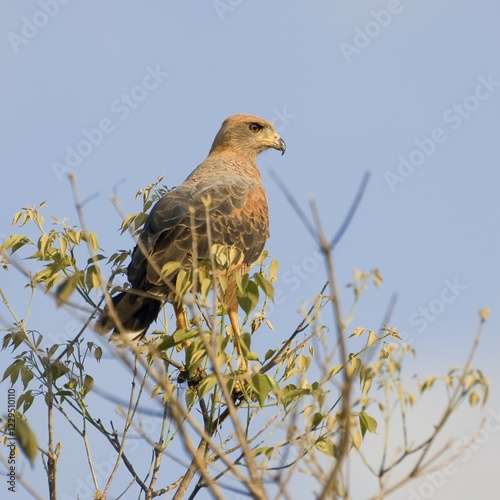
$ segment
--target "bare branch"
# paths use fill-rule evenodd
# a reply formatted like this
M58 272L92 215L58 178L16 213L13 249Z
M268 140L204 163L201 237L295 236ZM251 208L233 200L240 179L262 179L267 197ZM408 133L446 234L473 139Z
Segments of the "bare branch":
M329 245L332 250L337 246L351 222L359 206L362 199L370 177L371 173L367 170L364 174L357 192L352 203L350 208L344 220L339 229L334 237L331 241Z

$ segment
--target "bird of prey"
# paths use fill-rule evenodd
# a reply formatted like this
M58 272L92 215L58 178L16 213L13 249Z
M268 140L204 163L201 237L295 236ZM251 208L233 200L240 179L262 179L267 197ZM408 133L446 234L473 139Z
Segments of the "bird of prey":
M257 116L240 114L231 116L224 121L214 140L208 156L186 179L183 183L166 193L153 207L148 217L133 253L127 272L130 288L114 296L105 307L96 325L96 330L103 334L113 330L111 339L122 345L141 340L151 323L155 321L164 303L168 301L173 303L178 329L187 329L182 300L172 292L177 273L170 274L167 281L160 276L162 267L167 263L174 262L185 268L193 265L193 256L199 261L208 258L211 250L209 243L234 247L243 254L243 266L249 266L259 257L269 236L269 222L267 200L256 161L257 155L270 148L285 152L285 143L276 132L273 124ZM239 334L237 298L234 292L226 307L235 336Z

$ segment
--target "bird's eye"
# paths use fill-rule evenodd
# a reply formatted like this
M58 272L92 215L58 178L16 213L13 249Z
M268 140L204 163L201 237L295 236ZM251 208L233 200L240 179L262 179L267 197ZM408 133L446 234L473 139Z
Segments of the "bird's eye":
M263 126L257 123L250 123L249 125L249 129L252 133L256 133L263 129Z

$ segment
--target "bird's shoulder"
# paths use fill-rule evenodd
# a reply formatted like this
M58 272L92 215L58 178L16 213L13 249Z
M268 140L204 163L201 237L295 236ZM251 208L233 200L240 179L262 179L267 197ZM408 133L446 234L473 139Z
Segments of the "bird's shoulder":
M232 172L222 172L220 175L187 179L184 183L172 189L161 198L154 206L148 218L145 229L149 233L156 233L173 228L190 217L189 213L191 209L195 218L205 217L207 208L209 212L228 213L235 209L241 209L247 200L255 201L266 197L261 184L258 180Z

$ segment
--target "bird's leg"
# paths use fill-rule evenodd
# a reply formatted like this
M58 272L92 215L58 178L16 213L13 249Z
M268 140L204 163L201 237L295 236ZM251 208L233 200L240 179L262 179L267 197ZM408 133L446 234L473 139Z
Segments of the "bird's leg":
M174 302L173 304L176 321L176 330L187 330L187 324L185 310L182 302ZM181 344L186 349L191 345L192 341L188 339Z
M239 325L238 307L239 307L237 298L236 287L236 281L233 275L229 280L226 292L225 298L227 306L227 311L232 329L234 339L234 343L237 353L237 370L247 374L249 373L249 369L247 361L243 354L241 342L241 331ZM236 270L236 272L242 272L241 268L240 270Z
M176 320L176 326L177 330L182 330L180 329L186 330L187 328L187 324L185 315L185 311L182 303L180 303L174 302L173 304Z

